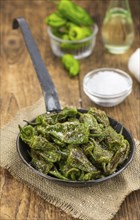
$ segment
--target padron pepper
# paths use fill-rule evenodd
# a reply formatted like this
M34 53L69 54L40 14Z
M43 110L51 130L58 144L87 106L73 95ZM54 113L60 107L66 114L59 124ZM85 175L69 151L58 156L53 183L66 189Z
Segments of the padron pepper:
M55 166L53 166L53 168L49 171L49 175L50 173L51 175L56 177L60 179L67 180L69 179L67 178L59 172Z
M91 29L88 27L71 26L68 33L69 39L73 41L73 40L75 41L84 39L90 36L92 33Z
M60 46L63 50L67 51L67 53L70 53L77 50L78 49L82 48L83 47L85 43L78 43L80 42L76 43L71 41L68 34L64 34L63 36L62 34L62 39L65 41L61 43Z
M78 75L78 74L80 70L80 66L79 61L74 58L71 54L65 54L62 58L62 63L63 63L65 68L69 71L70 76L74 76Z
M128 157L130 150L130 146L128 142L121 133L117 133L111 126L107 116L105 112L95 108L91 108L88 112L84 113L79 112L76 108L64 108L61 112L56 112L46 113L37 117L36 120L30 123L23 127L19 126L20 132L20 138L30 147L28 152L31 159L31 165L44 174L50 175L63 180L81 181L85 181L102 178L115 172Z
M91 17L85 9L79 6L73 2L69 0L61 0L58 4L58 11L60 12L63 17L73 22L78 25L80 25L91 26L93 23L93 21Z
M100 174L102 173L98 170L94 170L96 171L88 172L89 173L82 172L82 173L79 179L81 181L88 181L88 180L101 178L104 176Z
M70 150L70 152L67 160L67 164L68 164L75 168L79 168L79 169L84 171L87 172L93 172L97 170L95 166L90 162L82 150L78 147L74 147L72 146Z
M103 111L99 109L95 108L90 108L88 112L88 113L92 115L96 118L97 122L101 124L105 127L109 126L109 119L106 113Z
M68 163L64 162L66 163L61 163L60 166L61 171L66 178L73 180L73 181L78 179L80 176L81 172L79 168L77 168L70 166Z
M52 27L58 28L61 27L66 24L67 20L66 22L65 18L61 17L61 15L57 12L55 12L51 14L45 19L45 23Z
M36 169L45 174L48 174L49 170L53 167L53 163L45 160L38 155L37 154L34 150L31 150L30 155L32 159L31 163Z
M66 119L71 118L75 118L78 114L78 112L76 108L72 108L70 109L66 107L63 109L63 110L58 113L58 117L57 118L58 122L64 122L64 119L66 122Z
M109 175L114 172L115 172L116 168L117 170L118 165L123 163L127 157L129 152L130 148L129 144L127 140L124 140L121 144L120 148L118 149L110 161L105 167L104 165L104 172Z
M89 129L88 125L84 124L85 123L73 122L64 122L62 123L58 123L54 125L47 126L45 131L47 135L48 135L53 139L55 143L58 143L58 140L60 143L73 144L78 144L87 143L89 139Z
M95 117L92 115L88 113L82 114L81 112L79 120L81 121L79 122L82 122L88 125L90 129L91 133L91 137L92 136L96 137L94 136L100 137L98 136L103 136L103 132L101 124L98 124L98 123Z

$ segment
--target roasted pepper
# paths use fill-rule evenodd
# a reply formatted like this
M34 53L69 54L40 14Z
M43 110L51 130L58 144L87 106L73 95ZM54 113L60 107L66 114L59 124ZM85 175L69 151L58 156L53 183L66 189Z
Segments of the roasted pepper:
M51 14L47 17L46 16L45 23L52 27L58 28L61 27L67 23L65 22L67 22L65 18L61 17L61 15L57 12L55 12Z
M65 68L69 71L70 76L74 76L78 75L78 74L80 70L80 65L78 61L79 60L77 60L70 54L65 54L62 58L62 63L63 63Z
M91 17L87 12L87 11L79 6L73 2L69 0L61 0L58 4L58 10L62 15L65 18L75 23L76 24L80 25L91 26L93 23L93 21Z
M34 122L29 123L23 127L19 126L20 132L20 137L24 143L28 145L29 149L27 150L31 159L31 165L44 174L50 175L59 179L77 181L86 181L106 177L120 169L121 164L127 159L130 151L130 143L124 138L122 134L116 132L110 125L109 119L105 112L95 108L90 108L89 112L83 113L79 112L76 108L69 108L65 107L62 111L56 112L46 113L37 117Z

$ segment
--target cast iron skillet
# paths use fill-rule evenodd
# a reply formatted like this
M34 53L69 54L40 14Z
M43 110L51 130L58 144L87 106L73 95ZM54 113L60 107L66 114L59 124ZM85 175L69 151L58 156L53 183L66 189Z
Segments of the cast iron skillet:
M58 97L57 92L49 74L43 61L40 54L36 44L29 29L28 25L24 19L25 18L16 18L13 22L13 29L18 29L16 28L20 27L25 41L26 46L29 52L35 69L41 86L44 93L45 104L46 106L46 111L49 112L55 111L57 112L61 111L61 109ZM109 117L110 123L113 128L119 133L121 129L122 130L122 134L128 141L130 145L130 152L127 159L124 162L118 169L116 172L106 177L95 180L85 181L80 181L62 180L42 173L37 170L30 164L31 160L29 153L29 149L28 145L25 144L18 135L16 143L18 153L23 162L29 167L37 174L49 180L54 181L58 183L65 184L72 186L88 186L92 185L96 183L99 183L112 178L116 176L120 173L129 165L133 158L135 147L134 141L129 131L118 122L112 118ZM78 109L78 111L83 112L83 113L88 111L84 109ZM30 122L34 122L35 119L34 119Z

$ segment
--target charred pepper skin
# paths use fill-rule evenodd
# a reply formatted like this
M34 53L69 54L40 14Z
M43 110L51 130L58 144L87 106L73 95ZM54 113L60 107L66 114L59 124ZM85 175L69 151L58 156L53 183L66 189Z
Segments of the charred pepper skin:
M102 178L110 175L116 171L119 167L127 158L130 151L130 144L121 133L117 133L110 125L108 117L104 111L94 108L90 108L86 113L82 113L75 108L65 108L62 111L58 112L47 113L39 116L36 118L34 123L27 123L27 125L23 127L19 126L20 132L20 138L30 147L29 153L32 166L42 173L53 176L53 177L64 180L79 181L87 181Z
M66 24L67 20L64 19L66 18L64 18L59 14L61 13L55 12L51 14L45 19L45 23L52 27L57 28L64 26Z

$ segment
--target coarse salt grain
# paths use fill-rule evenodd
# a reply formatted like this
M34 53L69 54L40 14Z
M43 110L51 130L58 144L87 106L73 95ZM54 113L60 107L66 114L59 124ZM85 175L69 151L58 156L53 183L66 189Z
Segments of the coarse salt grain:
M125 76L118 73L114 71L101 71L97 73L96 73L89 78L91 79L87 81L87 85L86 86L90 92L96 93L104 95L115 95L123 92L128 89L129 85L129 83L126 77Z

